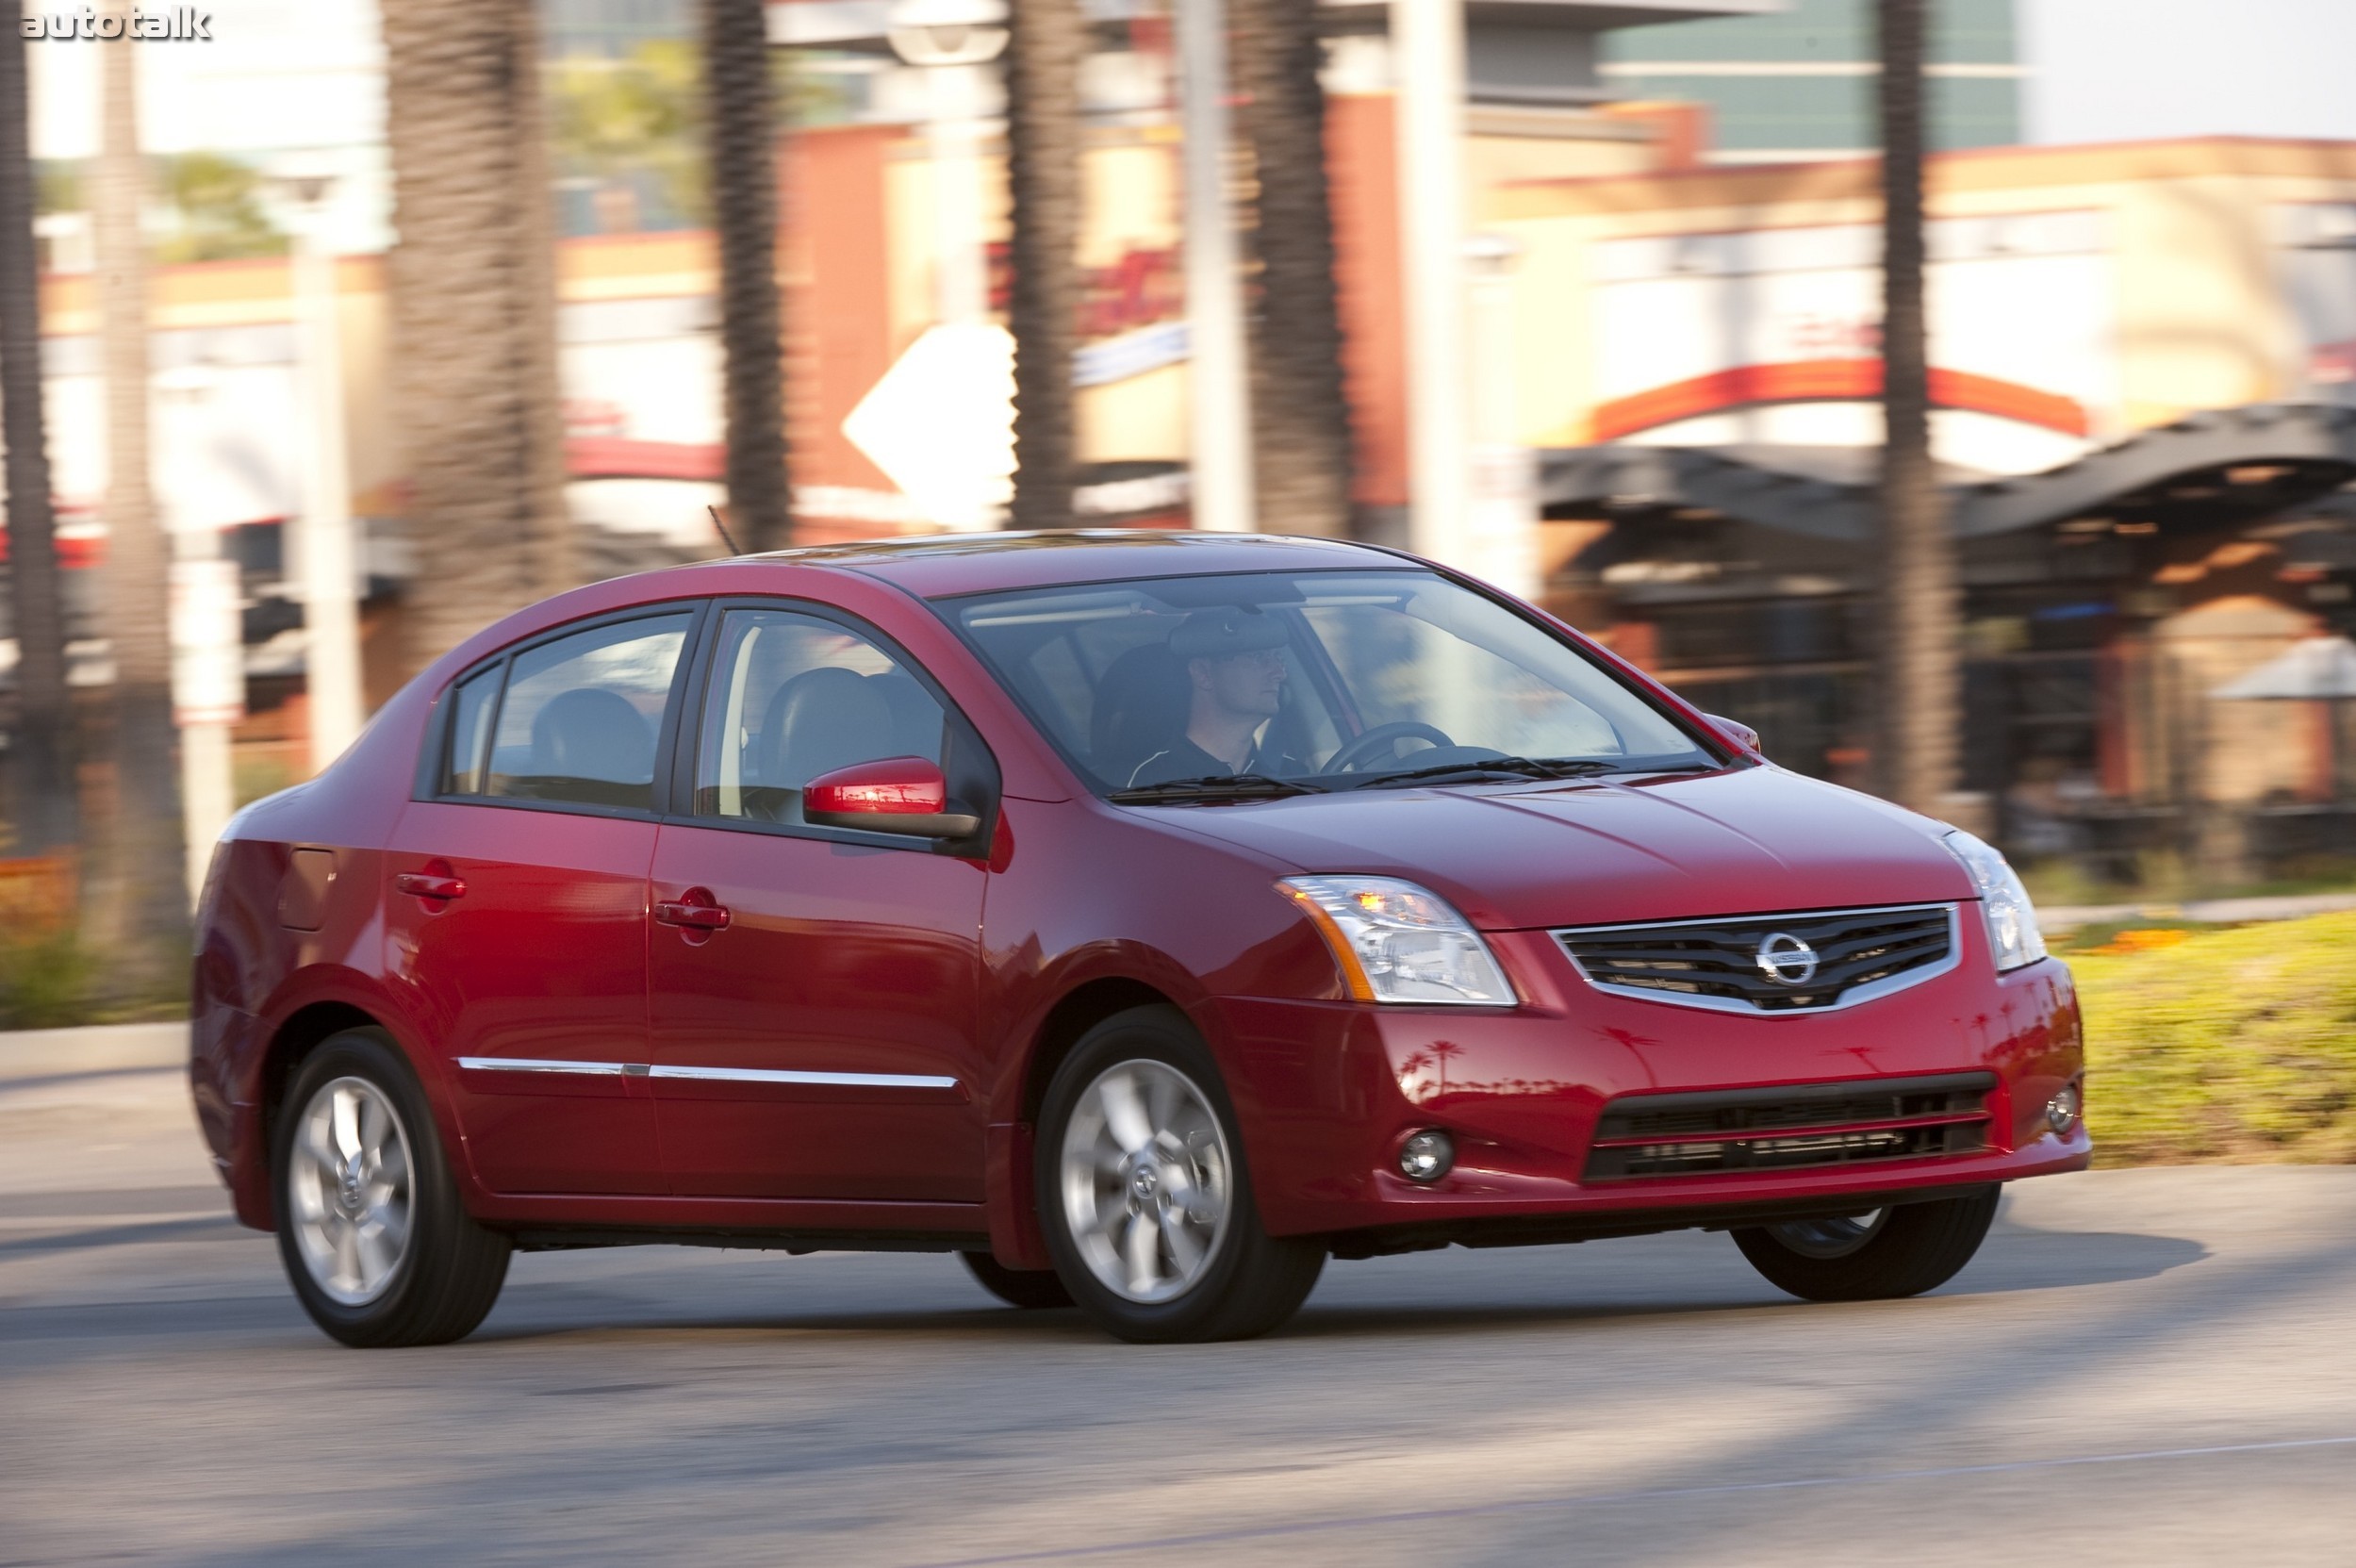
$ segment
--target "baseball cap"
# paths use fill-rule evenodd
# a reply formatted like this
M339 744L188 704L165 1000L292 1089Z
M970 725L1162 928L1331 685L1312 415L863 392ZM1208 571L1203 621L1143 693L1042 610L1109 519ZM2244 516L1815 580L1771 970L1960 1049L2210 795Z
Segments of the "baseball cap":
M1283 647L1288 641L1286 630L1277 618L1255 606L1237 606L1194 612L1170 635L1169 651L1179 658L1218 657Z

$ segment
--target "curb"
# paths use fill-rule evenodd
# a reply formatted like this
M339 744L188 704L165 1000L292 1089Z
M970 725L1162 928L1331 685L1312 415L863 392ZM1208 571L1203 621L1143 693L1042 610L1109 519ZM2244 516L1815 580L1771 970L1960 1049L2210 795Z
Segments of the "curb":
M2254 897L2170 903L2124 903L2106 905L2040 907L2037 911L2040 927L2049 933L2060 933L2084 925L2119 920L2186 921L2224 924L2288 919L2356 908L2356 894L2335 893L2313 895Z
M0 1032L0 1081L147 1069L185 1068L189 1056L189 1026L185 1020L65 1029Z

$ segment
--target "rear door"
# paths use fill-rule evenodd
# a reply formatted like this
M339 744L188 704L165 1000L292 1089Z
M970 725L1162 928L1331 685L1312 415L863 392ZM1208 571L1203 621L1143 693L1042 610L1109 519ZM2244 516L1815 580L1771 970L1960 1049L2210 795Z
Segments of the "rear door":
M682 732L679 797L657 836L649 934L653 1081L673 1190L681 1195L979 1202L982 1195L983 1110L977 1033L983 867L922 840L813 826L800 817L801 786L817 774L861 762L914 754L940 761L957 797L995 796L996 763L923 674L870 628L811 606L772 602L721 606L713 621L699 716Z
M647 1072L645 926L647 878L655 845L659 757L676 722L677 694L697 611L673 606L599 620L517 647L468 674L446 698L429 798L409 802L389 845L387 936L437 1048L450 1060L469 1156L485 1185L503 1193L659 1194L667 1189Z

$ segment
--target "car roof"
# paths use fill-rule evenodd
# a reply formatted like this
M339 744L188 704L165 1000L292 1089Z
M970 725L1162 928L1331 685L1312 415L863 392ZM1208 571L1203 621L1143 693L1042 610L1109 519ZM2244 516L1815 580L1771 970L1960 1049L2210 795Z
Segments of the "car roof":
M1086 530L957 534L815 546L739 557L742 563L774 562L856 570L926 598L1125 579L1296 569L1394 569L1422 564L1392 551L1315 536L1186 532L1148 529Z

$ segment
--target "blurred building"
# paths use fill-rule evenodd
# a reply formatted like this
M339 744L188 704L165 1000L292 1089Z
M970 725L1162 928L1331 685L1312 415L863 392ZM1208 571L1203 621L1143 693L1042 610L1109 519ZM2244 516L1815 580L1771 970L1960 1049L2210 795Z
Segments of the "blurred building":
M1615 91L1628 97L1690 102L1705 107L1712 126L1707 159L1720 163L1782 162L1868 156L1880 146L1875 106L1878 72L1873 0L1788 0L1773 12L1671 26L1639 26L1613 32L1604 43L1603 77ZM1932 7L1927 65L1930 144L1945 151L2007 145L2021 141L2021 64L2014 0L1939 0Z
M2356 144L2211 140L2106 147L1992 150L1942 156L1932 169L1929 280L1934 441L1963 547L1969 668L1966 784L1996 798L2012 845L2123 872L2146 855L2175 852L2230 872L2356 845L2347 747L2325 702L2220 700L2216 689L2313 636L2356 627ZM1492 195L1487 221L1525 247L1516 306L1524 439L1543 450L1553 603L1703 703L1759 727L1772 755L1803 770L1861 781L1870 756L1867 607L1879 438L1877 168L1859 160L1518 184Z

